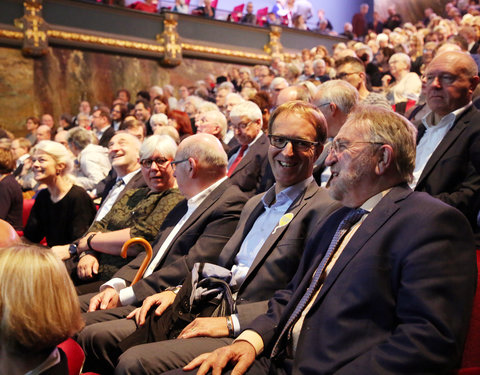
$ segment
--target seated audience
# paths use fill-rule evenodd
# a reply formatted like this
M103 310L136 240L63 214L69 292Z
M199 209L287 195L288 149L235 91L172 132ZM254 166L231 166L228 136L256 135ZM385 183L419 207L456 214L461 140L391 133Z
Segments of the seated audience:
M80 186L87 190L93 189L101 180L107 176L111 168L110 162L108 158L108 152L106 148L92 143L93 134L89 131L82 128L78 127L70 130L67 139L70 150L76 158L76 167L74 171L76 178L76 183Z
M410 71L410 57L404 53L396 53L389 59L390 75L382 76L382 81L384 86L384 90L387 98L391 104L396 104L409 101L410 100L416 101L420 95L422 83L419 77L416 73ZM396 80L392 81L392 76Z
M41 141L34 147L32 152L34 176L36 181L44 185L46 189L41 190L37 196L24 230L24 237L29 241L38 243L45 237L48 246L62 245L70 243L83 235L87 230L95 217L96 209L90 197L83 188L74 184L74 177L70 174L73 167L73 159L67 149L62 145L53 141Z
M25 128L26 126L27 133L25 137L29 140L32 145L35 144L36 140L36 134L37 130L40 125L40 121L38 118L34 117L28 117L26 121Z
M50 374L65 375L69 374L67 359L64 352L56 346L78 332L85 325L80 314L78 298L64 266L50 251L36 247L19 245L0 248L0 322L0 373L12 375L19 374Z
M211 6L211 0L205 0L203 1L204 5L203 6L199 6L195 9L192 12L193 15L202 16L206 18L215 18L215 10L216 9Z
M64 260L76 255L87 254L80 257L76 270L77 277L82 280L89 280L99 275L100 280L109 280L118 269L132 260L132 256L137 255L142 248L136 247L131 247L128 252L129 257L125 259L120 257L121 248L126 241L134 237L140 237L152 242L166 216L182 198L177 186L170 163L174 157L177 147L174 141L168 136L151 136L144 141L140 150L140 157L141 171L147 187L128 190L112 207L100 221L95 221L84 235L74 242L72 246L61 246L53 249L58 256ZM91 286L96 290L99 285L95 284ZM88 287L82 289L90 291Z
M13 226L17 230L22 230L23 228L22 218L23 208L23 199L21 186L18 183L12 173L14 169L15 163L11 151L0 147L0 219L4 220Z

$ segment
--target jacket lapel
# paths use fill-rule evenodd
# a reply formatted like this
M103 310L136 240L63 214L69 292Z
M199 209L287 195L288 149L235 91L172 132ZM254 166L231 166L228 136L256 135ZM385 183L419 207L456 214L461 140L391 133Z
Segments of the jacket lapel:
M283 235L300 210L308 203L310 198L314 195L318 188L317 184L312 182L309 185L303 194L300 194L298 198L294 201L287 211L287 213L293 214L292 220L287 224L280 227L278 225L267 239L255 257L241 286L240 289L245 285L251 274L255 274L257 269L264 259L266 257L273 251L278 241Z
M407 187L403 186L399 186L394 188L384 197L367 217L345 247L327 277L316 299L315 304L319 303L332 286L348 264L362 249L370 238L377 233L380 229L395 213L399 209L398 202L405 198L413 192Z
M460 137L461 133L466 129L471 120L471 118L474 114L473 105L461 114L455 122L451 129L447 132L445 136L438 146L432 154L424 168L420 177L417 184L417 187L420 186L425 179L435 167L439 161L456 140ZM425 127L422 125L423 131L422 136L425 131Z
M246 155L242 158L240 162L235 169L230 177L234 176L237 173L244 168L251 162L252 162L254 156L258 154L257 148L258 149L265 146L264 145L267 139L266 138L265 134L261 134L263 135L255 142L254 143L248 151Z

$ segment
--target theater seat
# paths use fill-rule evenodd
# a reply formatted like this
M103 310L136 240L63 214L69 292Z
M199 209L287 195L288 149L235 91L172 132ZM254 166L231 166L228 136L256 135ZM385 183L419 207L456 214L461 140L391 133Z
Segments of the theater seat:
M30 213L35 202L35 199L31 198L33 199L27 199L23 201L23 215L22 217L23 227L25 227L27 223Z
M480 290L479 286L480 282L480 250L477 250L477 270L478 274L477 283L477 288L474 301L469 329L466 341L463 355L461 368L457 373L457 375L480 375Z
M82 349L79 344L72 339L69 338L57 346L63 350L67 358L69 371L69 375L80 375L85 359L85 355Z

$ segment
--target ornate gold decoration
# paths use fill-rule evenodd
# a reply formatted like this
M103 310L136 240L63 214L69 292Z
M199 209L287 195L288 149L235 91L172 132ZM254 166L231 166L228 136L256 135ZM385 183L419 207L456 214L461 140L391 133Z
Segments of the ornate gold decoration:
M49 37L71 41L94 44L112 47L118 47L153 52L160 53L164 53L164 47L156 44L151 44L118 39L97 36L56 30L49 30L48 35Z
M166 13L163 22L164 26L164 30L162 34L157 35L157 40L164 48L164 56L162 60L163 64L171 66L176 66L180 64L182 60L182 46L178 43L179 37L177 32L177 28L178 22L177 23L178 16L174 14L170 13Z
M251 53L239 51L206 46L190 44L186 43L181 43L183 50L197 52L234 57L259 60L270 61L271 57L267 55L261 54Z
M48 27L42 17L42 0L25 0L23 4L24 6L24 15L22 18L15 20L15 25L24 31L22 51L26 55L36 57L46 54L48 50L48 42L47 33Z
M283 50L283 46L281 45L280 40L282 30L280 27L276 26L271 26L270 29L269 38L269 42L265 45L264 46L264 51L270 55L272 56L277 55L281 55Z
M10 30L0 29L0 37L3 37L11 39L23 39L24 35L22 32L12 31Z

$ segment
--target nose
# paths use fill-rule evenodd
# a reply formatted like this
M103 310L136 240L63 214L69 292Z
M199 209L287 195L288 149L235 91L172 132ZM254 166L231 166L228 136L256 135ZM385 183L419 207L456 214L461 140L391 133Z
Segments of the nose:
M337 155L333 147L331 147L328 154L326 159L325 160L325 164L326 166L330 166L334 164L337 160Z
M293 146L291 142L289 140L283 149L282 148L282 153L289 156L294 154Z

